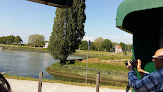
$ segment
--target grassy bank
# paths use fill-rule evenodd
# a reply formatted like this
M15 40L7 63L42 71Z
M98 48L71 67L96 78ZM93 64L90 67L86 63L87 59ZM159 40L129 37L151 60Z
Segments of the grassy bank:
M89 57L92 58L97 58L101 60L114 60L119 59L117 60L122 59L132 59L132 52L127 52L127 55L124 55L124 53L115 53L111 52L97 51L89 51ZM76 55L87 56L88 51L86 50L76 50L76 54L75 52Z
M124 64L124 62L118 62L102 63L97 62L95 63L89 63L88 74L88 80L93 81L97 80L96 79L96 75L99 71L100 73L100 79L101 85L117 87L121 87L125 88L127 84L127 72L128 72ZM56 63L52 65L46 69L49 73L56 75L66 76L66 77L81 79L85 79L86 71L86 63L82 62L77 62L73 64L69 64L61 66L59 63Z
M14 50L18 50L31 51L45 52L48 52L46 48L38 47L22 46L18 45L4 45L0 44L0 47L2 47L2 49Z

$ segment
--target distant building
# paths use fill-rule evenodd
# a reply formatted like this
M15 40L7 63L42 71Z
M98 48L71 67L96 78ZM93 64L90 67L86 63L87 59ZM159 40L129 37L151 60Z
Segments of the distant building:
M43 47L44 48L48 48L48 43L47 41Z
M115 53L123 53L123 51L120 45L115 45Z

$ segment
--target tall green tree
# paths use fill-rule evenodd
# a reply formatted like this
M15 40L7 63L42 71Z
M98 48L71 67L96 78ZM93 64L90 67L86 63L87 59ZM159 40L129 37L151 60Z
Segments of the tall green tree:
M101 48L102 44L104 41L105 40L101 37L100 37L96 39L95 38L94 45L98 48L98 52L100 48Z
M54 59L59 59L61 64L65 64L68 56L69 55L75 52L75 51L78 47L80 43L81 45L81 39L82 41L84 34L85 36L84 28L84 24L86 19L85 10L85 0L74 0L73 4L71 8L63 9L65 8L57 8L56 13L56 17L54 19L53 31L51 36L50 37L50 46L49 44L48 48L52 55Z
M110 50L112 47L112 43L109 39L105 39L103 43L102 44L102 48L106 49L105 50L106 53L106 51L110 51Z
M16 36L14 40L14 42L18 44L19 43L23 42L20 36Z
M32 35L31 34L28 38L28 44L33 45L35 46L33 47L38 46L39 46L39 47L44 44L44 39L46 38L42 35L36 34Z

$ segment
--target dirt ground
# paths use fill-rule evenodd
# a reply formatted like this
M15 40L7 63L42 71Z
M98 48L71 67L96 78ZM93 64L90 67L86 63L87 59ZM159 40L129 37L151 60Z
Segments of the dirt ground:
M90 63L102 63L100 62L105 63L112 63L116 62L127 61L129 59L124 59L112 60L100 60L97 58L89 58L88 61ZM87 59L83 60L80 62L84 63L87 63Z

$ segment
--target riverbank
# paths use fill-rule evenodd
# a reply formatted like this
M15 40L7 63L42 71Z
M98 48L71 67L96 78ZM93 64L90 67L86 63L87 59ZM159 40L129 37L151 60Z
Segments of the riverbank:
M102 61L96 58L92 58L94 59L89 59L88 70L88 81L91 81L95 84L96 79L96 75L99 71L100 73L100 79L101 85L106 85L116 87L121 87L125 88L127 85L127 74L128 72L125 65L124 66L124 62L118 62L104 61L104 60ZM86 61L84 60L80 62L76 62L73 64L67 64L62 66L58 63L55 63L45 70L54 75L57 75L69 77L69 80L76 78L79 80L85 80L86 76Z
M94 87L88 87L80 86L70 85L59 83L51 83L43 82L42 87L42 92L95 92L96 90L96 88ZM37 92L38 90L38 81L21 80L12 79L8 79L7 77L7 79L10 85L13 92ZM124 90L120 89L113 89L100 87L100 92L123 92L126 90L122 89Z
M30 51L44 52L48 52L47 48L37 47L24 46L16 45L6 45L0 44L0 47L2 47L2 49L11 50L17 50Z

